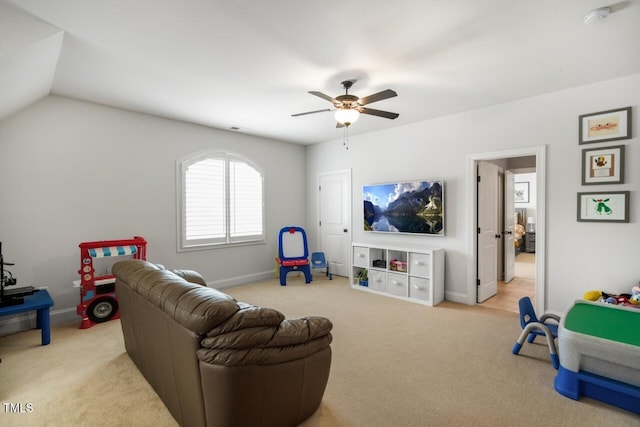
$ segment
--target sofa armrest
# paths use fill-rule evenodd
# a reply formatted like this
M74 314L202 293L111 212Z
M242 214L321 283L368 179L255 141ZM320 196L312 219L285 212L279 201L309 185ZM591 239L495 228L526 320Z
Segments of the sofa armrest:
M271 340L266 345L266 347L281 347L305 343L329 334L333 326L330 320L324 317L311 316L302 318L286 320L282 322Z
M231 330L214 336L209 336L201 341L202 347L212 349L244 349L256 347L268 348L283 347L307 343L330 333L332 325L327 318L311 316L302 318L285 320L275 327L265 326L257 326Z
M332 324L328 318L311 316L297 319L284 320L277 327L259 326L235 330L201 340L202 349L198 350L198 359L207 363L230 366L259 365L268 365L286 362L303 358L322 350L330 345L332 338L331 332Z
M274 365L302 359L324 350L329 347L332 341L332 336L330 333L318 338L301 344L279 347L261 347L241 348L237 349L231 348L202 348L197 351L197 357L202 362L215 365L229 366Z
M206 282L204 278L201 274L196 271L192 270L175 269L171 269L170 271L182 278L191 283L199 284L203 286L207 286Z

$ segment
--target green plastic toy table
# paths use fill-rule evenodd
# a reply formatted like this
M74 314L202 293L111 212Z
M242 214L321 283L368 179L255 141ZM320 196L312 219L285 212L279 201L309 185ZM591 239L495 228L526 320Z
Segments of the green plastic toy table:
M640 335L637 330L640 323L640 309L587 301L576 301L562 318L559 328L558 341L560 365L554 384L556 391L577 401L581 394L640 414Z

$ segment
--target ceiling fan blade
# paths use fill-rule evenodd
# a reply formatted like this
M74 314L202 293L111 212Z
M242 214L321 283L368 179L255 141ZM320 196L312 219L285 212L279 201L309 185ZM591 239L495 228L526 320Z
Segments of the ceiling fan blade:
M397 96L397 93L392 90L388 89L383 91L382 91L363 98L360 98L358 102L361 105L365 105L382 100Z
M390 112L367 108L362 108L358 110L363 114L367 114L381 117L391 119L395 119L400 116L399 115L398 113L394 113Z
M336 124L336 128L342 128L346 126L342 123L338 122Z
M319 97L328 101L332 103L336 103L335 99L323 93L316 91L309 91L308 93Z
M318 110L306 112L294 114L292 114L292 117L296 117L306 115L318 113L323 112L331 111L331 109L321 109L323 110Z

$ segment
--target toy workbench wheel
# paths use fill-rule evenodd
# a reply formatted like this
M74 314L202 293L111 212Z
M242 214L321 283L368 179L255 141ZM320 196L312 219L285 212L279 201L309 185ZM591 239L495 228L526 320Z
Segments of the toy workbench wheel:
M118 309L118 304L116 300L112 298L106 297L95 299L90 305L87 310L87 314L90 320L96 323L100 323L105 322L111 319L116 313Z

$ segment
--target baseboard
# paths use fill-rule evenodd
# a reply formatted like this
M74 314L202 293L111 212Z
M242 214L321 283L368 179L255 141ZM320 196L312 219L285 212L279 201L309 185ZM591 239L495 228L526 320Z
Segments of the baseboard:
M12 334L18 332L36 328L36 312L32 310L32 312L17 314L13 316L8 316L0 321L0 336ZM77 313L75 307L50 311L50 321L51 325L58 325L75 321L80 321L80 318Z
M273 279L275 279L275 274L273 269L268 271L230 278L216 281L207 282L207 286L217 289L222 289L245 284L262 281Z
M468 300L467 294L463 294L451 292L445 292L445 300L448 301L462 304L469 305Z

